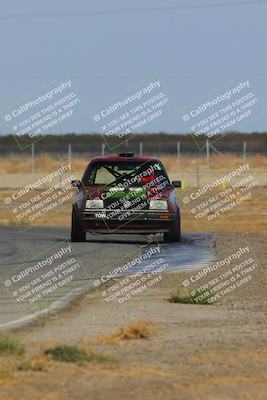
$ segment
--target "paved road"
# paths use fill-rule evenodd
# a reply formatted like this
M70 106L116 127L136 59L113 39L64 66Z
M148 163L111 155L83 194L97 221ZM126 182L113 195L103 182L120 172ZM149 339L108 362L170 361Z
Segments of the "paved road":
M182 270L201 267L215 260L213 245L213 236L209 234L188 234L184 235L182 242L177 244L166 244L162 242L160 235L153 236L154 244L149 244L151 237L136 235L87 235L87 243L69 243L69 230L62 228L33 228L29 231L20 234L15 227L0 227L0 277L1 281L0 290L0 330L18 327L30 322L43 312L55 312L61 309L78 295L96 286L100 282L101 278L117 268L126 265L129 261L139 259L139 263L132 266L127 272L135 273L151 262L163 256L167 262L168 270ZM159 247L160 251L151 255L150 261L140 258L149 252L149 249Z

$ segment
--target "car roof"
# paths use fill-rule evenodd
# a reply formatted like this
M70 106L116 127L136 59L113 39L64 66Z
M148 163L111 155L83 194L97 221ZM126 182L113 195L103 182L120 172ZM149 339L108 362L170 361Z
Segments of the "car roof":
M113 162L122 161L128 161L139 162L154 161L158 161L157 159L150 157L140 157L132 156L134 157L116 156L99 156L101 157L96 157L91 160L91 162L100 162L115 161Z

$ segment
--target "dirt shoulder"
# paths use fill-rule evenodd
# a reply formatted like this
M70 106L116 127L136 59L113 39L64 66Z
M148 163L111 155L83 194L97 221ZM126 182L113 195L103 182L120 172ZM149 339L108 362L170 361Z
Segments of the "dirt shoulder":
M233 292L222 299L221 303L209 304L182 304L170 303L167 298L179 288L184 291L182 282L191 277L193 273L165 273L159 284L150 288L141 297L135 296L128 304L120 304L107 308L99 294L95 292L89 294L72 306L70 310L43 322L40 326L29 328L19 333L21 340L26 344L28 356L39 354L43 349L55 344L76 344L105 356L110 361L77 364L57 362L50 363L48 368L42 368L38 371L27 370L14 372L7 378L1 377L1 399L39 399L42 392L42 399L114 399L213 399L266 399L267 384L266 291L266 236L255 234L238 234L222 233L217 235L215 243L218 260L225 259L226 249L230 252L248 245L255 255L260 266L260 273L254 276L249 285ZM111 335L122 326L127 326L132 334L126 340L124 335ZM147 338L138 338L140 332L144 331L144 324ZM135 323L131 329L132 321L146 321Z

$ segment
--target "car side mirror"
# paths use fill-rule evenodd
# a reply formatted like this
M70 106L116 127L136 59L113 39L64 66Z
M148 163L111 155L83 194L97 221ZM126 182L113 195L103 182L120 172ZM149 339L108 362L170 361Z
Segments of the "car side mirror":
M181 188L182 184L181 181L177 180L179 181L172 181L172 183L173 187L180 188Z
M79 180L72 180L71 183L72 187L79 189L81 186L81 181Z

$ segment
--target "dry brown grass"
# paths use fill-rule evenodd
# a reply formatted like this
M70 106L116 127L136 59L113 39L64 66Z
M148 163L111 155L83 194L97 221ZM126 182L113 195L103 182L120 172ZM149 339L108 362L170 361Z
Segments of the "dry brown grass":
M195 172L197 162L197 158L193 156L192 157L187 155L181 156L179 163L175 156L169 155L160 157L161 160L166 168L168 172L175 172L179 171L188 172ZM227 168L229 165L234 163L240 160L239 158L232 154L228 153L222 156L217 154L211 155L210 160L211 168L214 170L219 170ZM204 155L199 157L198 161L199 171L207 171L207 161Z
M57 160L51 156L47 154L42 154L37 157L36 156L35 164L35 168L36 172L48 171L52 171L57 169L58 168L61 161L59 160Z
M50 371L53 369L53 362L47 357L46 357L42 354L36 354L31 358L27 358L23 360L18 363L16 369L20 371L33 371L37 372Z
M76 157L72 159L72 165L73 171L84 171L88 164L91 159L89 158L84 158Z
M31 172L32 165L31 164L31 159L28 155L28 157L11 154L10 156L0 158L0 170L2 174L9 173L26 173ZM41 154L35 158L35 172L51 171L59 167L59 161L47 154Z
M30 156L26 157L12 154L8 156L0 158L0 174L11 173L30 173L32 169L31 160ZM50 172L56 170L64 161L64 163L68 161L66 158L56 158L48 154L44 153L35 157L35 172ZM73 170L77 170L80 171L84 170L90 160L86 158L75 157L72 161Z
M1 357L0 364L0 384L3 383L18 384L19 380L18 372L51 372L54 367L54 363L48 358L41 354L36 354L33 356L17 356Z
M11 379L12 380L15 369L16 371L17 366L17 362L15 358L11 357L1 357L0 368L0 385L3 381L5 382L10 380Z
M221 154L212 154L210 157L210 166L211 170L218 171L225 170L229 169L229 165L233 165L236 163L247 162L250 164L250 168L257 169L261 169L266 168L267 164L267 157L259 154L254 155L245 159L237 156L231 153L225 153ZM196 157L187 155L181 156L179 164L175 156L169 155L160 157L168 172L175 172L179 170L185 172L195 172L196 169L197 159ZM207 168L207 160L205 154L198 159L200 172L206 172Z
M26 173L31 172L31 158L12 154L8 156L0 158L0 171L2 174L9 173ZM178 168L184 172L191 172L196 170L196 156L182 155L180 158L179 164L175 155L163 155L158 157L160 158L169 172L175 172ZM45 153L35 156L35 172L48 172L57 169L62 162L67 162L67 158L57 158ZM227 169L232 164L242 161L243 159L231 153L226 153L222 154L211 154L210 160L212 169L217 170ZM257 154L247 158L247 160L250 164L251 168L265 168L267 165L267 157L259 154ZM73 171L84 171L90 160L90 159L83 156L75 155L72 160L72 165ZM199 167L200 171L205 171L207 168L207 163L205 154L199 158Z
M98 344L107 344L117 342L115 341L127 340L146 339L152 336L153 332L153 325L151 321L143 320L139 320L123 326L119 328L116 332L107 334L99 338L97 341Z
M259 154L257 154L252 157L248 157L248 160L251 166L251 168L266 168L267 166L267 157Z
M10 173L18 173L18 171L25 172L29 172L31 169L31 162L30 158L14 155L10 155L6 157L2 157L0 160L0 168L1 174Z

